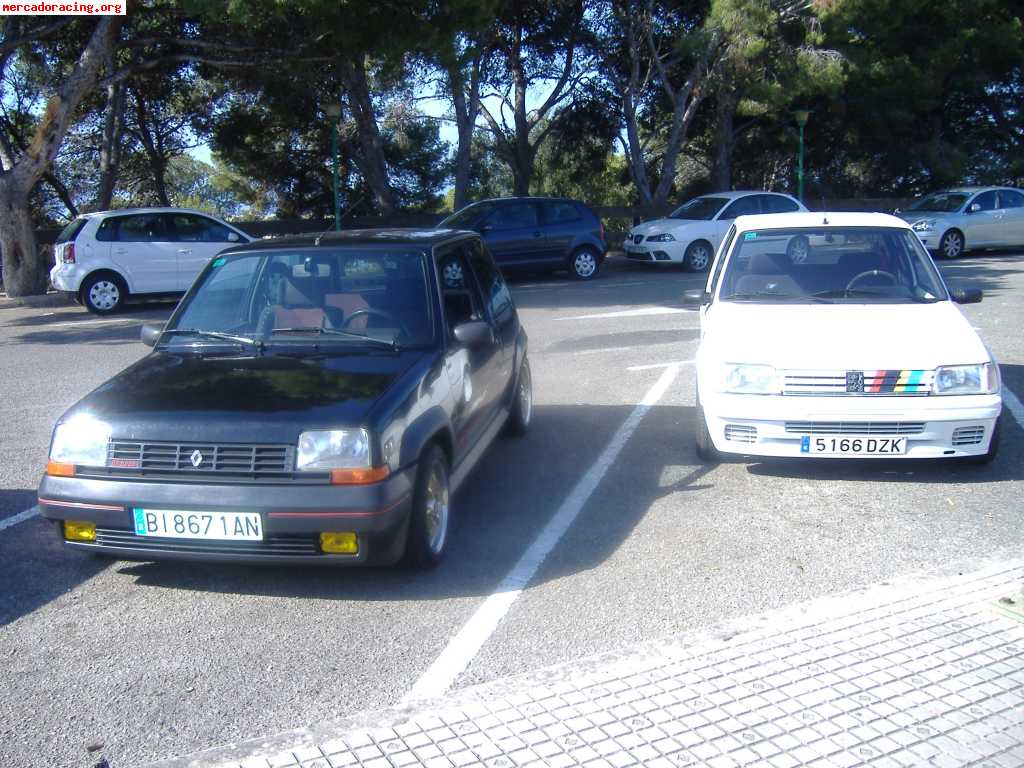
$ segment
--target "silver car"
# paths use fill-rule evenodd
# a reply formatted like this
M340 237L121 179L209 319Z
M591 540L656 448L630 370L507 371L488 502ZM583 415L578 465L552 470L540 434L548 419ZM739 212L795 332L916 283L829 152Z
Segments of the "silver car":
M910 224L926 248L946 258L957 258L970 249L1024 246L1024 190L1005 187L962 187L936 192L925 197L909 208L897 214Z

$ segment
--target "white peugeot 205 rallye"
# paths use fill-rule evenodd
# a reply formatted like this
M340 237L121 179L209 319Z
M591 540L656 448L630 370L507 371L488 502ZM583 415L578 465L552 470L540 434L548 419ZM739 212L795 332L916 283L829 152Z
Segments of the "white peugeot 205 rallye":
M685 301L700 306L701 340L697 355L697 451L703 460L716 460L723 454L781 457L961 458L981 463L993 459L997 449L1001 406L999 370L993 356L955 304L981 301L980 289L948 288L909 224L887 214L795 213L738 217L719 249L704 291L687 291ZM795 237L812 245L800 261L787 255L787 242Z

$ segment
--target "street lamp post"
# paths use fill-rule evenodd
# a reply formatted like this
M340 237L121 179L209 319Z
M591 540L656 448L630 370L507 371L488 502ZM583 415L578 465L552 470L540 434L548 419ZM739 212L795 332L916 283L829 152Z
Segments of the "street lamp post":
M339 146L338 125L341 115L341 103L331 103L326 106L325 113L331 120L331 148L333 160L333 187L334 209L334 230L340 230L340 205L339 182Z
M802 109L794 111L794 116L799 129L799 146L798 169L798 199L803 203L804 193L804 157L805 153L804 138L804 130L809 118L810 110Z

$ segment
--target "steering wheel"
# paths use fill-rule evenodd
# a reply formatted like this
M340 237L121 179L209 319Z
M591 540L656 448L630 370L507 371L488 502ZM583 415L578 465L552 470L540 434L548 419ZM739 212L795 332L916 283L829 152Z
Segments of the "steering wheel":
M845 290L849 291L859 281L863 278L875 276L876 277L883 277L889 280L892 285L899 285L899 280L895 275L889 272L876 269L862 272L853 277L848 283Z
M343 323L343 328L349 328L354 320L359 317L364 316L368 318L374 316L381 318L390 323L392 327L397 326L406 336L410 335L402 322L392 315L382 311L370 308L356 309L347 317Z

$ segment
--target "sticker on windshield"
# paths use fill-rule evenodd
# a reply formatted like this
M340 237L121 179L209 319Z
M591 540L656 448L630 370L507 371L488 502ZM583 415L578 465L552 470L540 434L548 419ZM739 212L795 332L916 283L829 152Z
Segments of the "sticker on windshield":
M755 240L757 237L758 233L756 232L746 232L744 236L744 239L749 241L750 240Z
M225 263L226 259L222 257L223 258L218 258L213 261L212 263L212 267L216 268L221 266Z

